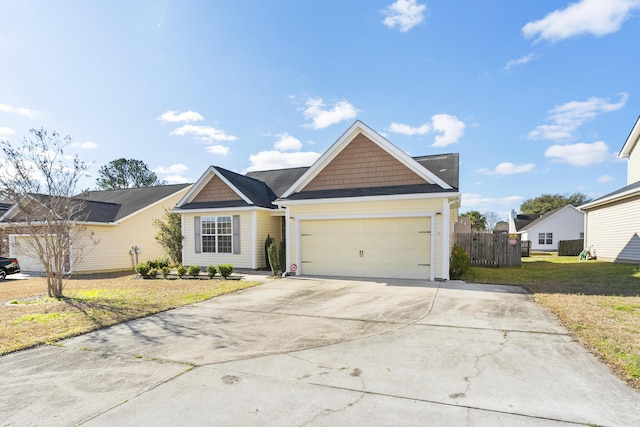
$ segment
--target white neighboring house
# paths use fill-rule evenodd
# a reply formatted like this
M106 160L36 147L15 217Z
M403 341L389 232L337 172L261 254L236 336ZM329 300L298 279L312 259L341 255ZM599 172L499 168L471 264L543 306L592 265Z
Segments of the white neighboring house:
M628 160L627 185L611 193L579 207L586 214L585 227L585 246L592 246L596 249L598 258L610 261L628 263L640 263L640 143L640 116L617 157Z
M542 215L518 215L514 212L511 213L510 220L510 233L520 233L522 241L531 240L531 250L538 251L557 251L559 241L582 239L584 235L584 214L572 205L567 206L550 211Z

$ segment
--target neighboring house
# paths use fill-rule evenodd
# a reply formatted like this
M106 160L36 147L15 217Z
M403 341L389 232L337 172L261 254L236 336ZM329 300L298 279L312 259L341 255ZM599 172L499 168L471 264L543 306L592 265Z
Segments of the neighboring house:
M628 159L627 185L600 198L580 206L581 210L586 213L585 228L585 246L594 248L599 259L619 262L640 263L640 118L639 116L618 157Z
M556 251L558 248L558 241L582 239L584 235L584 214L572 205L567 206L553 210L541 215L537 214L529 215L517 214L513 211L510 216L510 226L509 233L520 233L522 241L531 241L531 250L538 251Z
M472 229L471 224L471 220L470 218L466 216L458 217L458 221L454 223L454 233L456 234L460 234L471 233Z
M127 189L86 192L73 198L81 202L83 207L81 212L77 215L80 224L85 224L87 232L92 233L97 244L87 241L86 249L81 260L74 268L74 272L88 272L125 270L134 268L136 260L142 261L166 257L165 249L154 239L158 231L153 227L153 220L163 218L166 209L171 209L189 188L189 184L172 185ZM20 207L23 203L17 202L0 217L0 230L6 237L0 248L0 253L19 258L22 271L44 271L38 258L30 249L26 240L34 238L29 236L21 217ZM32 201L38 201L46 206L47 196L26 196ZM71 250L72 258L75 252Z
M412 158L360 121L356 121L311 167L252 172L242 175L211 165L173 210L183 215L183 263L203 266L230 263L239 268L257 269L266 267L264 244L267 234L275 239L276 244L285 238L287 272L306 275L413 278L429 280L448 279L451 238L460 202L458 188L458 154L450 154Z

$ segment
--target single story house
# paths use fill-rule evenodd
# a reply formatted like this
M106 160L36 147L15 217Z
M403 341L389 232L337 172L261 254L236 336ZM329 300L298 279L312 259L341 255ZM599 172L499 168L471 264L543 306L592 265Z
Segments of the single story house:
M360 121L356 121L309 167L250 172L242 175L217 166L210 166L173 209L182 215L183 249L183 264L203 266L230 263L237 268L259 269L266 267L264 243L269 234L278 244L283 238L286 243L286 264L288 274L371 277L391 277L432 280L449 278L449 258L453 227L461 200L458 188L458 154L411 157Z
M76 216L79 220L78 224L84 225L87 232L92 234L95 242L87 241L83 256L69 262L75 272L91 272L129 270L133 269L137 260L141 262L146 260L166 257L166 251L155 239L157 232L153 225L154 219L162 219L166 209L171 210L190 188L190 184L178 184L150 187L86 192L69 199L78 202L81 209ZM23 271L43 271L43 266L27 241L34 238L25 229L26 224L20 208L24 202L18 201L0 216L0 253L18 258ZM47 196L37 195L25 196L31 201L47 204ZM31 221L31 226L37 226L37 222ZM71 250L71 257L78 253Z
M627 170L627 185L579 207L586 214L585 227L585 246L594 248L599 259L628 263L640 263L640 143L640 117L639 117L623 146L618 156L619 158L628 159Z
M514 233L521 234L521 241L531 241L531 245L530 249L536 251L558 251L558 241L583 239L584 235L584 214L572 205L567 205L542 214L524 215L511 212L509 233Z

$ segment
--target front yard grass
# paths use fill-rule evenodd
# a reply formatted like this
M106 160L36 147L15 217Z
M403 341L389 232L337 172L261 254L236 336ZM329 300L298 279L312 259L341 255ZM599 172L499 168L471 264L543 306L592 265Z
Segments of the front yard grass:
M70 337L134 319L202 301L213 297L258 285L258 283L238 280L191 280L187 279L169 280L142 280L131 274L77 276L69 280L65 286L63 299L46 298L46 282L44 278L31 278L24 280L8 279L0 283L0 355Z
M468 282L521 285L528 289L537 301L558 316L563 323L579 341L599 357L622 379L635 389L640 391L640 269L639 265L619 264L592 260L580 262L577 257L562 257L546 255L523 258L522 268L504 268L496 269L472 267L462 279Z

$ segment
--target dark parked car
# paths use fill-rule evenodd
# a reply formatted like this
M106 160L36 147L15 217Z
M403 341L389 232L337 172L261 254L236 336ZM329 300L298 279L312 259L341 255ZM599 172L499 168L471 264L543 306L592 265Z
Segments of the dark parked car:
M4 280L7 275L18 273L20 272L20 268L18 260L15 258L8 258L0 257L0 281Z

